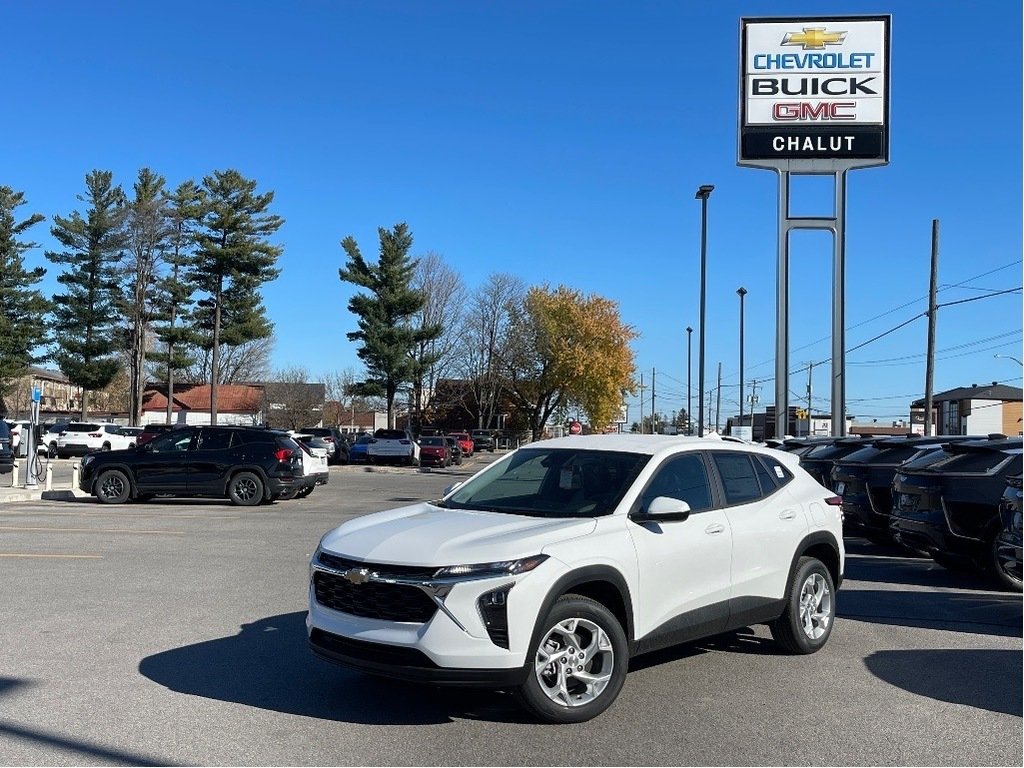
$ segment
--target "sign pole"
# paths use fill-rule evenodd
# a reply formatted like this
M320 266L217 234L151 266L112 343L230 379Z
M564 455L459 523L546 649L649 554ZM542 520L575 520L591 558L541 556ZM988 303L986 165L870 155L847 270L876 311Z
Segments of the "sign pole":
M779 169L778 234L777 298L776 327L775 406L775 439L781 439L787 434L789 386L788 377L789 343L789 171Z
M834 174L835 200L833 289L832 326L832 352L831 371L832 375L831 406L832 436L839 437L846 435L845 392L845 221L846 179L847 171L844 169Z

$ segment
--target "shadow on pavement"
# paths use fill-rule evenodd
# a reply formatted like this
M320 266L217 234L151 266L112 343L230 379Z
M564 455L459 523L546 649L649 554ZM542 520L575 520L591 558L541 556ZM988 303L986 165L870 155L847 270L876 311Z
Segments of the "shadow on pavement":
M1011 637L1022 637L1022 601L1020 595L998 594L968 594L956 592L933 592L843 589L838 594L837 617L882 624Z
M1022 713L1021 683L1022 673L1022 654L1015 650L947 649L926 650L891 650L875 652L865 659L865 665L879 679L912 693L938 700L1021 717Z
M313 658L308 648L304 611L267 617L242 626L238 634L178 648L146 657L139 665L140 674L173 691L280 712L337 721L376 725L434 724L450 722L454 717L499 722L530 722L508 694L469 688L458 689L407 684L373 677Z
M138 754L107 748L97 744L54 733L50 733L0 719L0 742L7 739L24 741L40 747L53 749L81 757L89 758L102 764L117 764L145 766L173 765L169 761L145 757ZM0 678L0 699L10 691L31 684L27 681L11 678ZM68 764L81 764L79 760L72 758ZM51 758L46 761L54 765L58 762Z
M980 573L951 571L930 560L905 557L847 555L845 577L853 581L865 581L881 583L903 584L928 587L955 588L982 591L994 591L996 587L994 580Z

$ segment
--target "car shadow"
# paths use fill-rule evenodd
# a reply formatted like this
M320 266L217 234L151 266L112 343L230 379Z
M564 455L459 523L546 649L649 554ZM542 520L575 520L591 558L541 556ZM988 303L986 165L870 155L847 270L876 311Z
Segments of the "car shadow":
M933 592L881 590L843 589L838 593L837 614L839 618L882 624L1011 637L1022 637L1022 601L1020 595L998 594L967 594L960 592Z
M509 723L532 722L507 694L482 689L454 688L409 684L374 677L314 658L308 650L304 611L268 617L242 626L237 634L169 650L144 658L139 665L140 674L172 691L264 709L332 721L377 725L440 724L457 718Z
M968 649L926 649L922 650L887 650L874 652L864 660L868 670L881 680L912 693L938 700L1009 715L1022 716L1021 680L1024 672L1020 650Z
M845 577L853 581L901 584L937 588L951 588L981 591L994 591L996 587L994 580L980 573L965 571L954 571L941 566L930 559L886 556L878 555L872 556L848 555L846 560Z

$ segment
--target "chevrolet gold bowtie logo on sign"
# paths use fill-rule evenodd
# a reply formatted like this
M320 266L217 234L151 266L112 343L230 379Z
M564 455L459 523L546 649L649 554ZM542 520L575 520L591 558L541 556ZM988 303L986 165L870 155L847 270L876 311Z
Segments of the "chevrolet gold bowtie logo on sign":
M803 29L802 33L786 33L781 45L801 45L803 50L824 50L826 45L840 45L844 40L847 32L826 32L826 27L811 27Z

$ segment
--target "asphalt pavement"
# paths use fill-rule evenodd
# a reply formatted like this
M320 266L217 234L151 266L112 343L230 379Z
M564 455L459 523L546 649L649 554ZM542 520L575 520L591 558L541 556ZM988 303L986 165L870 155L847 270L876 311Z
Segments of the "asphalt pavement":
M309 559L324 531L353 516L429 498L494 458L484 454L463 467L441 470L332 468L330 482L307 498L243 509L218 501L166 501L110 507L89 500L0 502L0 752L1 765L282 765L762 765L1020 765L1022 761L1021 595L994 591L986 581L854 539L848 541L847 578L838 595L839 617L828 645L814 656L780 655L763 626L635 659L619 701L595 721L573 726L542 725L530 720L505 693L421 687L376 679L311 658L306 645L304 622Z

